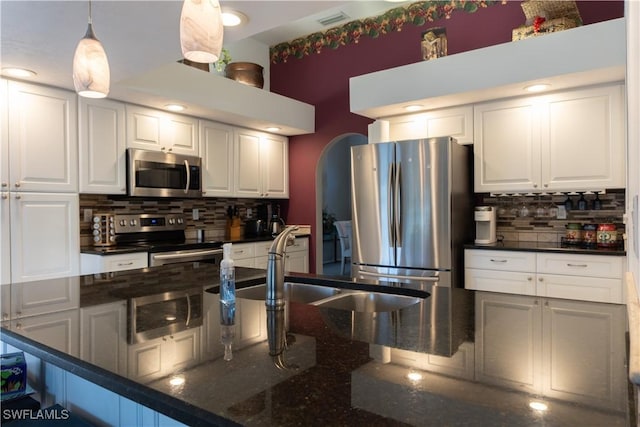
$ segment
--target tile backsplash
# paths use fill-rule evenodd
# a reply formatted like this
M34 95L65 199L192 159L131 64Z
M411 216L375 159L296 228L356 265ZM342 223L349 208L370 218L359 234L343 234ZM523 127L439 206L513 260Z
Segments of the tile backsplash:
M80 194L80 243L84 246L92 244L90 222L84 221L84 211L89 208L93 214L98 213L129 214L152 213L164 214L175 213L182 213L186 219L187 225L185 232L187 239L196 238L196 229L204 229L206 240L221 240L225 239L227 217L226 212L229 206L237 207L241 218L247 217L247 210L251 208L253 218L257 216L257 207L269 202L278 203L278 201L272 201L248 199L205 198L195 199L148 199L132 197L85 194ZM197 208L199 220L193 220L192 210Z
M583 210L577 209L580 196L576 194L569 195L573 205L573 209L568 211L566 219L558 219L549 215L550 208L556 208L564 205L567 198L566 194L558 195L500 196L485 194L476 194L476 206L486 205L495 207L497 212L497 235L503 236L504 240L517 241L560 242L565 235L565 226L569 223L596 224L608 222L616 224L619 235L623 235L625 228L623 217L625 210L625 190L607 190L606 194L597 195L602 204L601 209L593 209L594 194L584 194L587 204L587 209ZM522 216L523 205L527 208L523 211L529 215Z

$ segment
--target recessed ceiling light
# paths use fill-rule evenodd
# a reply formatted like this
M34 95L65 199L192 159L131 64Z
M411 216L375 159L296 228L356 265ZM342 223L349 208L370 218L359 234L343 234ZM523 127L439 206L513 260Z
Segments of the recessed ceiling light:
M169 104L165 105L165 107L167 110L174 111L176 112L185 110L187 108L183 105L179 104Z
M413 105L408 105L404 107L405 110L411 112L418 111L422 109L424 107L421 105L415 104Z
M37 73L31 70L21 68L13 67L4 67L6 68L2 68L2 74L6 76L24 78L32 77L36 75Z
M524 89L529 92L538 92L543 91L549 88L552 85L545 83L541 83L537 84L533 84L525 87Z
M272 131L272 132L280 130L282 128L273 126L271 127L267 127L266 130L268 131Z
M223 26L228 27L233 27L246 24L248 20L247 16L237 11L231 10L222 10L222 16Z

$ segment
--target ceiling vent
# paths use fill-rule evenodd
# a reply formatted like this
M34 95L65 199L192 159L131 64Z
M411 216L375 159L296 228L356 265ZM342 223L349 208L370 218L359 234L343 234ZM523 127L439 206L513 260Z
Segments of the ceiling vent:
M350 17L343 12L341 11L336 14L325 17L318 20L319 23L324 26L329 26L342 21L343 21Z

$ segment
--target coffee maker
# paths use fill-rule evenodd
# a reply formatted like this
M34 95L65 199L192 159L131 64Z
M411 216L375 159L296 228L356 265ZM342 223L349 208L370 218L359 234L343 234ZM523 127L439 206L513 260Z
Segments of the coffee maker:
M484 245L492 244L496 242L496 212L494 207L488 206L479 206L475 208L474 215L476 226L476 235L475 244Z

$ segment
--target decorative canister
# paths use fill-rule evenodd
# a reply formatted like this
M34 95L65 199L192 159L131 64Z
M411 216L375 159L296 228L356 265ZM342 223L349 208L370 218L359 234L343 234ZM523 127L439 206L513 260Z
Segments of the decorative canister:
M582 240L582 225L579 223L570 223L566 225L565 239L566 243L571 244L579 244Z
M598 227L594 224L585 224L583 227L582 239L584 244L588 246L592 245L596 245L597 239L596 232Z
M263 88L264 81L263 74L263 67L258 64L247 62L231 62L225 66L225 76L238 82L241 83L259 88Z
M617 232L615 224L609 223L598 224L596 235L597 245L603 247L608 247L617 245Z

